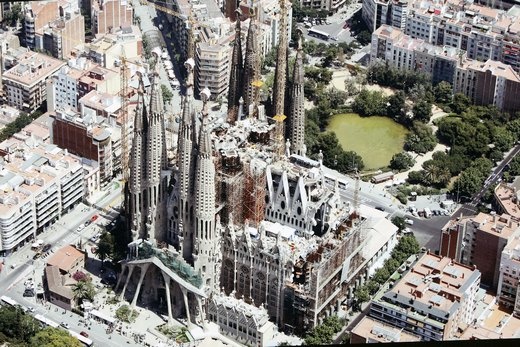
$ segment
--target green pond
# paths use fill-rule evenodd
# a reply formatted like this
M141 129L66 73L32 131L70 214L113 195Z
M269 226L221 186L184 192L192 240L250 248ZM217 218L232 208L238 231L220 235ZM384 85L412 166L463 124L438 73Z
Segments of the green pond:
M393 155L402 151L406 135L408 131L405 127L395 122L391 118L377 116L367 117L361 117L356 114L339 114L332 117L327 130L335 132L344 150L353 151L362 156L365 165L365 169L375 169L388 166Z

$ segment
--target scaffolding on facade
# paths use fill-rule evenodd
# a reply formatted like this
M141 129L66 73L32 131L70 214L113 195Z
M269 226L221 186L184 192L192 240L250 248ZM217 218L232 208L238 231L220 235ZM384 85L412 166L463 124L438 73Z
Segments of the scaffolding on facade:
M240 225L244 223L243 202L244 172L240 158L237 151L226 151L221 154L217 163L217 176L218 184L216 185L217 203L223 206L220 214L221 222L227 224L231 222L236 225Z
M244 165L245 180L243 206L244 220L248 220L250 225L257 228L261 221L264 220L266 201L265 203L266 189L266 175L264 167L252 160L251 162Z

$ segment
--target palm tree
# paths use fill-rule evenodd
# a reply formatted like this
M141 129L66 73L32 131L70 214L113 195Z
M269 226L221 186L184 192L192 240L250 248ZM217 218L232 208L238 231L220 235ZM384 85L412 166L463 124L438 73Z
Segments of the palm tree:
M72 285L73 296L75 301L79 303L86 299L90 301L92 301L96 293L95 294L95 289L92 283L93 282L81 280L83 281L79 281Z

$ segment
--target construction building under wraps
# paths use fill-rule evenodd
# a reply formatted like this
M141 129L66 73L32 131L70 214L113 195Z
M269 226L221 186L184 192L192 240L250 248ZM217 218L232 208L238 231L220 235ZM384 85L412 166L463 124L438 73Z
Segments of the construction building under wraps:
M243 80L250 82L247 88L231 80L232 91L227 112L208 109L209 89L201 90L203 105L201 110L194 108L193 58L185 62L188 73L186 94L182 105L175 162L165 162L165 141L151 141L151 131L162 132L148 125L157 126L164 123L163 108L148 90L141 90L143 103L136 108L143 114L135 116L143 125L134 136L134 146L130 153L130 181L125 202L132 227L132 240L117 290L122 289L121 297L133 292L132 304L158 302L168 309L168 318L180 315L187 317L189 328L211 320L218 324L225 334L243 339L253 338L258 332L245 334L217 320L225 314L219 310L252 311L257 309L280 329L291 332L302 332L313 327L351 302L355 289L365 282L373 265L395 245L397 228L383 217L364 213L356 204L352 205L340 194L348 181L344 176L323 166L321 157L316 160L307 158L304 142L303 96L300 92L303 79L295 77L291 93L276 89L277 106L261 104L257 96L261 84L258 64L249 64L246 70L237 57L233 62L237 76L248 75L248 69L255 72ZM300 40L293 75L298 76L303 73L303 52ZM256 54L255 42L247 37L245 62L254 61L247 54ZM154 154L148 162L139 161L138 151L144 157ZM278 49L281 59L287 59L285 49ZM294 145L283 137L286 132L288 139L299 139ZM163 218L163 211L167 211L167 219ZM285 66L284 73L278 73L285 80ZM247 343L257 345L254 339ZM279 114L287 109L289 114Z

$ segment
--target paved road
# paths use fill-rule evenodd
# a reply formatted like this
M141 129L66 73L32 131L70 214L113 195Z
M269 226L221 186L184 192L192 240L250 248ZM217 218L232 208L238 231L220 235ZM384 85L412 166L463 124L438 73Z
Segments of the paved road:
M344 42L348 43L353 42L355 38L351 34L349 28L344 28L345 22L353 16L356 12L361 10L361 4L356 3L349 6L341 12L327 19L330 24L318 25L313 26L312 28L328 33L332 39L327 41L323 40L307 35L307 29L304 30L305 40L313 40L318 43L321 42L335 43Z
M479 204L480 200L489 188L493 186L501 180L503 170L520 151L520 144L517 144L506 156L497 166L487 178L484 185L482 189L472 196L470 202L463 205L457 210L455 211L454 216L469 216L474 215L478 213L476 206Z
M32 314L40 314L58 323L63 321L69 324L74 332L86 331L97 346L138 346L133 341L116 334L108 335L105 331L106 326L96 322L92 323L90 329L80 322L81 317L70 312L65 312L53 305L37 302L35 297L23 297L24 282L31 277L37 285L42 282L43 269L46 263L45 259L32 259L34 253L28 244L14 254L5 258L6 266L0 274L0 294L9 296L25 307L33 307L36 311ZM112 205L120 204L120 189L116 189L116 185L109 185L113 189L94 206L87 206L81 203L76 208L66 215L62 216L53 226L37 237L52 245L52 250L68 244L76 244L80 238L85 242L100 230L96 223L106 223L105 214L99 209L108 209ZM80 232L76 231L78 226L91 218L95 213L101 217ZM14 269L9 268L13 264L17 264Z
M406 212L405 207L395 198L382 187L368 182L360 181L359 184L360 189L359 196L360 203L371 207L380 207L384 208L385 212L389 213L388 220L395 216L405 217L414 220L414 225L409 227L414 233L421 247L434 251L439 249L440 236L442 227L450 220L451 216L436 216L426 219L412 216ZM340 191L340 195L344 200L353 204L354 200L355 180L349 177L347 179L348 184L345 190Z

